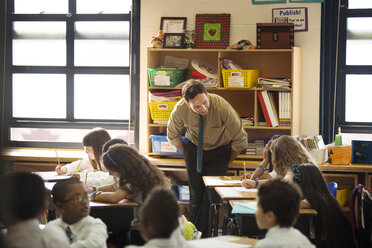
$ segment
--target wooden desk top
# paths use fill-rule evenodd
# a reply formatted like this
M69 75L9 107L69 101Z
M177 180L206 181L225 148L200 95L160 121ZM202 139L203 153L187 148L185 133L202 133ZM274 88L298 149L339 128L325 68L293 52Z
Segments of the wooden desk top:
M300 213L298 214L305 215L317 215L317 211L314 209L300 209ZM235 204L239 203L243 203L243 204L245 203L256 202L256 200L230 200L229 202L232 208ZM250 214L241 214L244 215L252 215Z
M34 161L53 162L57 162L56 150L58 155L60 162L64 163L68 163L82 158L86 155L83 149L62 149L40 148L6 148L1 150L1 155L4 159L8 160L17 161Z
M206 187L240 187L241 185L240 176L203 176L203 180Z
M6 160L17 161L31 161L54 162L57 164L56 150L57 152L61 163L67 163L75 161L82 158L86 155L83 149L63 149L41 148L10 147L8 148L1 149L1 157ZM352 164L354 165L334 165L327 163L318 166L322 172L344 172L367 173L372 173L372 165ZM185 168L185 162L183 158L165 158L147 157L151 163L157 166ZM244 169L244 161L246 164L246 168L253 171L261 161L259 160L234 160L229 169Z
M139 205L135 202L130 200L125 199L117 203L109 203L101 202L91 201L90 203L90 207L93 208L97 209L100 208L121 208L126 207L131 208L136 207Z
M200 248L209 247L207 248L214 247L227 247L231 248L238 247L244 248L242 247L254 247L254 245L260 240L251 238L244 237L238 236L226 235L224 236L220 236L202 239L189 241L188 242L191 246L192 247L196 247Z
M238 189L243 189L243 187L215 187L215 189L219 196L224 200L228 200L245 199L256 199L257 193L257 189L250 189L249 192L246 192L238 191Z

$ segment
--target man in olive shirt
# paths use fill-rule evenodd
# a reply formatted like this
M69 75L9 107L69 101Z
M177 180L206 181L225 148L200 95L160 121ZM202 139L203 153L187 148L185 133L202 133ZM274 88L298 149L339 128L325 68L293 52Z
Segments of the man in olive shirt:
M248 145L247 136L242 124L240 117L228 102L220 96L208 93L202 84L196 81L191 81L184 86L182 90L183 99L178 102L173 111L168 122L167 133L168 141L184 154L187 169L190 194L190 210L191 220L202 233L204 238L207 235L210 199L205 189L202 176L217 176L226 175L228 164L232 162L241 151L246 149ZM199 126L201 120L204 124L204 129L202 149L202 162L197 169L197 151L200 139ZM186 127L186 136L189 141L184 143L182 139L182 132L184 127Z

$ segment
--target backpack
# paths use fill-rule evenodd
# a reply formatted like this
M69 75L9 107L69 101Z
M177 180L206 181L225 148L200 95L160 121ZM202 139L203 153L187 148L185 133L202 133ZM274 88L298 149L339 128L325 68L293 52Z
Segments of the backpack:
M351 192L349 205L351 218L352 228L354 240L356 247L363 248L365 247L368 248L372 247L372 194L370 188L364 186L359 183Z

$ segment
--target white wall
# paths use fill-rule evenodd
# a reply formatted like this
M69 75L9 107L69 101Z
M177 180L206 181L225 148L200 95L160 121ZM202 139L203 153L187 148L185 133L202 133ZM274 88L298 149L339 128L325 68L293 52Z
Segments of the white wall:
M140 71L140 142L139 147L141 152L147 152L147 113L148 109L147 100L147 66L147 47L152 36L157 34L159 30L161 17L187 17L187 29L194 29L195 23L195 14L216 13L231 13L230 30L230 45L240 40L245 39L250 40L254 45L256 42L256 23L261 22L271 22L272 18L272 8L301 7L308 7L308 32L295 32L295 46L303 48L302 113L301 133L308 135L316 135L319 131L319 95L320 61L320 42L321 20L321 3L316 3L278 4L252 5L250 0L206 0L202 1L198 0L141 0L141 54L140 58L141 64Z

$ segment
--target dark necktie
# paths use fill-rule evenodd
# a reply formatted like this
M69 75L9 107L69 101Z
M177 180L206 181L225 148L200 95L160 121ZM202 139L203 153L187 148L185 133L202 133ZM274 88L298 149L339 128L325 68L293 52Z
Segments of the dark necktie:
M70 244L72 244L73 241L72 232L69 226L68 225L65 231L68 238Z
M199 129L198 138L197 155L197 173L202 173L203 152L203 150L204 126L203 116L201 115L199 115Z

